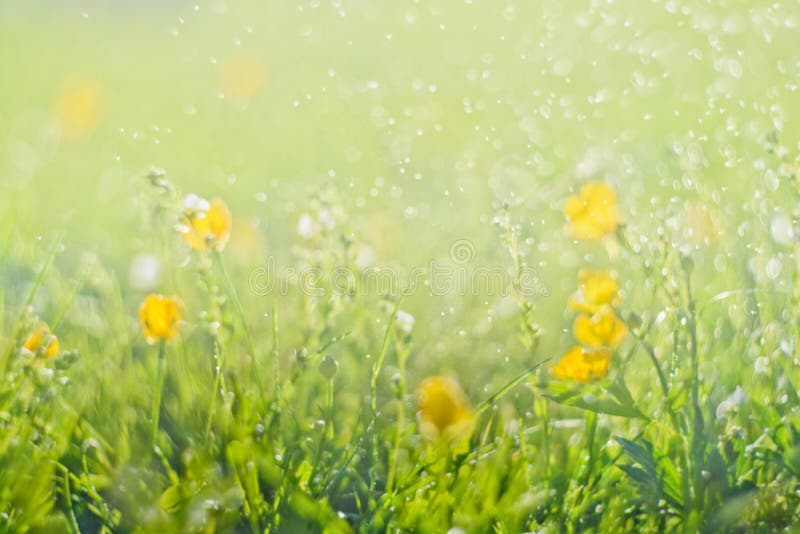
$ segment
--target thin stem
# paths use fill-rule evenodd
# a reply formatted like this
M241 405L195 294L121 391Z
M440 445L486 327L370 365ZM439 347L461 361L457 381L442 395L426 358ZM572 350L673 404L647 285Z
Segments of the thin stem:
M597 413L595 412L589 411L586 416L586 445L588 452L588 457L586 470L583 479L582 486L585 486L591 478L594 466L595 456L595 449L594 445L597 426Z
M522 373L510 381L489 397L478 406L475 411L475 416L479 415L501 398L514 387L524 380L526 378L534 371L540 367L546 360L530 367Z
M334 383L333 379L328 379L326 386L326 395L324 415L325 419L322 435L320 439L313 463L312 473L310 479L313 483L320 466L323 452L328 441L333 439L334 434L333 419L333 411Z
M409 352L408 348L401 345L397 339L395 341L398 347L397 353L398 361L398 372L399 378L397 386L398 406L397 421L395 437L392 454L390 458L389 472L387 478L387 493L392 492L396 474L396 467L400 449L405 421L405 400L407 393L407 385L405 377L406 373L406 362Z
M551 479L550 437L550 429L549 406L547 399L541 399L541 403L543 415L542 438L542 445L545 464L545 484L549 486Z
M699 403L699 359L697 342L696 317L695 303L691 287L691 270L687 261L684 266L686 281L686 292L688 304L688 313L687 324L690 340L690 359L692 368L691 383L692 420L690 453L694 474L694 499L695 508L699 510L704 507L704 482L702 468L705 445L703 433L704 429L704 422L702 413Z
M664 398L669 403L669 386L663 371L656 355L653 347L648 343L639 335L632 333L632 334L637 341L644 349L657 373ZM681 434L681 429L680 424L675 413L670 406L667 406L667 413L668 413L675 432L679 435Z
M378 418L377 397L377 381L384 361L391 337L392 330L399 307L399 300L394 308L389 320L386 328L380 353L374 366L373 366L370 380L372 420L375 427L372 434L372 465L369 488L370 492L370 502L374 502L374 493L377 480L378 458L379 454L378 447L377 418Z
M347 475L347 469L360 450L365 437L372 429L373 423L370 423L358 439L355 444L351 445L349 454L337 468L329 471L328 476L333 470L335 474L331 479L326 476L326 480L323 484L321 490L317 495L327 494L329 491L336 483Z
M72 289L68 297L64 300L65 304L62 305L61 309L50 324L50 327L53 332L57 331L58 327L66 315L73 306L77 296L84 285L89 276L88 267L84 267L81 271L80 275L77 280L76 279L72 285Z
M255 346L249 330L246 317L242 305L235 287L225 267L220 253L215 249L211 252L215 262L225 281L237 312L239 320L241 324L249 351L253 360L257 359ZM260 386L260 374L256 371L256 378Z
M277 304L277 299L274 299L272 305L272 329L273 345L272 352L274 367L274 374L276 393L276 399L279 403L281 394L280 371L279 349L278 340L278 327Z
M517 421L518 431L518 437L523 456L525 459L525 467L524 471L525 475L525 480L528 487L532 487L533 483L531 476L531 466L533 465L532 456L528 442L526 438L524 429L525 423L523 417L518 417Z
M64 474L68 476L70 481L76 488L91 498L97 505L97 510L94 512L97 517L103 521L103 527L111 527L114 532L118 526L118 523L103 497L99 494L88 476L83 480L70 471L64 464L56 460L54 463Z
M334 421L334 384L333 379L328 381L326 404L327 411L326 424L326 432L329 436L329 440L333 438L335 434Z
M159 425L160 406L164 379L164 372L163 367L165 352L165 340L159 341L159 347L156 372L156 382L152 408L152 423L151 446L151 451L155 449L156 441Z
M59 464L62 471L64 496L68 507L68 516L71 529L74 534L80 534L80 529L74 510L73 506L70 486L69 471L65 466Z
M223 395L227 389L225 385L224 372L224 352L222 352L220 345L215 338L214 344L215 372L215 379L210 401L208 418L206 428L206 439L210 442L212 424L216 409L216 399L219 394Z
M632 334L637 341L644 349L657 373L662 391L666 400L669 396L669 386L665 375L652 346L645 341L642 337L635 332L631 331Z
M687 285L688 311L689 315L687 323L689 332L691 345L690 352L692 367L692 387L691 396L694 407L699 411L699 362L697 346L696 320L695 305L691 289L691 276L687 270Z

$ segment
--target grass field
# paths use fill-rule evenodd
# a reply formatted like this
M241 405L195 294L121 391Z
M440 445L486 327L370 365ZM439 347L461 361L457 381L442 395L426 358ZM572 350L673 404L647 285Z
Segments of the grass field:
M789 2L368 1L0 2L0 532L494 532L793 532L800 529L800 126L799 5Z

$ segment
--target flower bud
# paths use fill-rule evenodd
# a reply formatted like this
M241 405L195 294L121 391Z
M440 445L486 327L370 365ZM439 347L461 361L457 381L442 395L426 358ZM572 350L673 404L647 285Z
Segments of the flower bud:
M319 370L322 375L328 380L332 380L338 371L339 365L336 359L329 355L326 355L322 360L319 365Z

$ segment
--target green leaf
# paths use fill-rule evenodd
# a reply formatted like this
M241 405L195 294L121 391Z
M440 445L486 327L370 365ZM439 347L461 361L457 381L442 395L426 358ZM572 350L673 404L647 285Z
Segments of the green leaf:
M535 385L534 389L542 396L560 404L605 414L629 418L649 419L637 407L622 379L615 381L605 380L587 384L553 380Z
M180 485L173 485L163 492L159 498L159 505L162 510L172 513L177 511L183 503L186 500Z
M620 465L621 469L633 479L637 486L640 497L646 500L655 506L662 500L668 502L670 506L676 510L682 510L683 506L681 493L679 489L681 487L679 474L669 458L655 450L653 446L649 441L641 439L639 443L618 436L614 439L620 444L624 452L634 463L633 465Z

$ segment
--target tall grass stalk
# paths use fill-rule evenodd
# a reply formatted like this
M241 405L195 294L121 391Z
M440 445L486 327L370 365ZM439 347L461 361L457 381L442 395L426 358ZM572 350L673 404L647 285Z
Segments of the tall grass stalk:
M159 420L162 392L164 380L165 346L166 341L160 340L158 347L158 353L156 365L155 388L153 399L151 415L152 424L151 435L151 452L155 449L159 425Z

